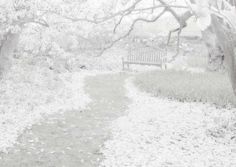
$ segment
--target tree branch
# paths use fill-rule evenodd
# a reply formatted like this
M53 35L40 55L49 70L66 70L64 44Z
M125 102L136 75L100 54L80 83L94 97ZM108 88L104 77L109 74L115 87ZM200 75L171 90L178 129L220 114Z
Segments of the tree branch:
M71 21L74 22L86 22L94 24L99 24L107 21L117 17L117 16L121 16L118 22L118 26L121 23L124 17L134 12L139 12L143 11L152 10L160 8L171 8L169 7L176 8L183 8L187 9L188 8L187 6L177 5L170 5L165 3L165 4L156 5L151 7L144 8L140 8L136 9L136 6L145 0L136 0L132 5L125 9L107 16L94 19L95 18L91 19L86 17L82 18L77 18L66 15L61 15L63 14L56 12L58 11L48 10L41 10L41 12L43 12L46 14L53 14L58 15L58 16Z
M139 18L135 19L130 27L130 28L124 35L119 37L119 38L115 40L107 46L103 48L99 55L100 57L105 51L106 50L112 47L118 42L122 39L123 39L129 36L132 31L133 31L136 24L136 23L141 21L142 22L151 23L157 21L166 11L166 7L164 10L155 17L154 18L149 20L144 18Z
M184 14L180 16L173 10L171 5L169 5L163 0L159 0L159 1L162 5L166 6L166 10L170 12L179 24L179 28L175 29L170 31L168 36L167 45L169 44L171 37L172 33L177 32L178 32L177 39L178 37L177 42L177 51L176 53L170 61L170 62L174 61L177 56L178 56L179 52L180 39L180 35L182 31L182 29L186 27L187 25L186 21L191 17L194 15L189 11L185 12Z

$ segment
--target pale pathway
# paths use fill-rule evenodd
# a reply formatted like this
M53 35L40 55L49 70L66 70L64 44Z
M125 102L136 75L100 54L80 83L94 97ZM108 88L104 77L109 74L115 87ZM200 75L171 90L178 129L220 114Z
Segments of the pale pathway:
M183 103L160 98L156 97L152 97L148 94L139 91L129 79L126 84L128 98L132 99L132 103L130 104L126 115L121 117L112 123L112 139L107 141L102 150L105 158L99 167L236 167L236 140L231 137L230 133L235 131L224 127L236 127L230 125L232 117L232 110L220 109L216 109L215 107L198 103Z
M19 139L19 144L12 148L8 154L0 154L0 167L91 167L97 167L102 158L102 155L99 151L103 144L109 137L109 129L111 122L121 116L123 111L125 111L128 101L125 95L125 91L124 84L125 76L121 74L106 75L93 77L88 78L86 82L86 90L89 94L92 100L89 110L83 111L70 111L47 118L39 125L35 125L24 133Z

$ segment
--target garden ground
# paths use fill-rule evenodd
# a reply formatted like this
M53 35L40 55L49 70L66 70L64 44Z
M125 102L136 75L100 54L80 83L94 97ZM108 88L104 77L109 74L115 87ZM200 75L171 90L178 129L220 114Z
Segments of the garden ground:
M33 167L31 166L38 167L40 166L45 167L50 167L54 166L61 167L76 167L80 166L82 167L97 166L102 158L100 151L100 149L103 145L104 141L108 139L109 135L109 125L111 121L121 116L126 109L129 100L125 96L125 88L123 87L126 76L117 74L103 75L95 77L87 77L85 90L90 96L92 101L87 110L79 110L69 111L51 116L42 121L38 124L33 126L27 130L19 137L17 145L9 150L7 154L5 153L0 154L0 166L9 167Z
M89 95L91 99L87 109L73 110L54 114L41 119L40 123L28 128L18 139L18 144L8 150L8 153L0 153L0 164L5 167L17 167L38 166L46 167L59 166L69 167L78 166L85 167L89 166L114 167L132 167L140 166L145 167L168 166L178 167L193 166L207 167L212 165L221 167L222 166L233 167L236 163L235 137L236 131L235 116L235 112L234 108L228 109L224 108L218 109L213 105L193 102L177 102L175 96L171 100L164 97L155 97L151 94L140 92L133 83L135 83L140 86L142 90L150 92L150 87L157 89L162 84L156 84L152 83L146 78L147 83L138 82L143 78L152 76L155 83L155 73L160 73L160 71L156 71L137 75L134 73L121 73L105 74L94 76L88 76L85 82L85 93ZM159 82L163 84L170 81L160 77ZM180 75L174 72L172 77L179 77ZM175 90L177 85L172 85L171 90ZM133 81L129 80L132 75L135 79ZM194 91L189 96L194 98ZM206 84L210 90L211 85ZM192 87L184 87L187 89L192 89ZM156 95L155 90L153 94Z

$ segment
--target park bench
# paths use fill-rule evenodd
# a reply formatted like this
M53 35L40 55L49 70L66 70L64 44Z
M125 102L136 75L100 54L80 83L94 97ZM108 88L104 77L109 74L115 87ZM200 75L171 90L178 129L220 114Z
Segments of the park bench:
M122 62L123 68L124 71L126 66L129 68L130 63L131 64L144 65L150 65L157 66L162 68L166 68L166 65L167 53L166 49L156 48L145 46L139 45L141 46L131 47L129 45L129 48L127 56L122 58Z

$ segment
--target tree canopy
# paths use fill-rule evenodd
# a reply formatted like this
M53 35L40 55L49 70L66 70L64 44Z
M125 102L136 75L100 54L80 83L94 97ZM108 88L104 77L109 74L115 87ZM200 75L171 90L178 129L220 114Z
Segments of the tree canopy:
M234 49L233 39L227 39L231 36L229 34L226 38L225 34L232 33L231 37L235 37L236 21L235 0L142 0L104 0L100 1L92 0L4 0L0 2L0 30L1 68L5 68L7 58L14 50L19 40L19 36L24 34L24 38L20 40L25 46L26 50L31 52L46 53L53 51L63 52L62 48L58 46L57 37L61 34L66 34L76 41L78 38L86 40L92 45L99 46L97 55L101 55L106 50L110 48L119 41L129 36L138 22L149 23L156 22L162 17L172 16L178 23L175 29L170 30L166 43L169 43L173 33L177 33L177 47L176 54L173 59L179 54L180 36L184 28L188 26L188 20L194 17L200 29L203 33L203 37L209 49L209 58L216 57L221 63L225 57L230 74L232 83L236 83L234 78L235 74L234 69L235 65L234 58L234 52L229 50L222 41L231 41L231 50ZM37 40L33 43L26 39L34 36ZM213 38L208 38L210 33ZM207 37L204 38L205 33ZM93 41L99 41L96 43ZM213 56L215 54L218 56Z

